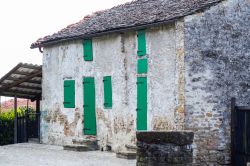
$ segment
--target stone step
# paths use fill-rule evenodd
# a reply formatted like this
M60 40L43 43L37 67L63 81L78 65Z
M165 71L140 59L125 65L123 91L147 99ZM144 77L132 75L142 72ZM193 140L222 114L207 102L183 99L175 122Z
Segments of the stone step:
M64 145L63 148L65 150L72 151L81 152L88 151L92 151L99 150L98 147L92 147L84 145Z
M127 150L133 152L137 152L137 147L134 145L130 145L126 144L125 146Z
M123 151L116 153L116 157L119 158L131 160L136 159L136 152L130 151Z
M98 145L98 141L93 139L94 140L85 139L81 139L77 138L79 139L72 139L73 144L82 145Z
M95 139L88 139L78 138L76 139L72 139L73 145L78 146L85 146L89 148L91 150L99 150L98 141Z

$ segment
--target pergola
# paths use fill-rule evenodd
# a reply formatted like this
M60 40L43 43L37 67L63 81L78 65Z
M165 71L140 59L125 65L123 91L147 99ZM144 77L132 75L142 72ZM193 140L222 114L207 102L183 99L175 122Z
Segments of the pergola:
M40 112L40 104L42 89L41 83L42 81L42 66L35 65L23 63L20 63L16 66L10 71L0 79L0 96L13 97L14 97L14 103L15 121L14 128L15 126L14 137L14 141L16 144L17 140L17 98L21 98L28 99L35 101L36 99L36 113L39 114Z

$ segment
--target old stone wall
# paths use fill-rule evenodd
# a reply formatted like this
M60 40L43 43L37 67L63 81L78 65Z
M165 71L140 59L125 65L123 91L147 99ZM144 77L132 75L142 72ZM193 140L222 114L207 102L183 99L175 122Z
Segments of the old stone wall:
M189 131L154 131L152 132L137 132L137 166L171 166L191 166L193 161L193 153L192 146L194 135L194 133Z
M186 111L185 128L195 131L194 148L194 155L197 163L201 165L230 165L230 100L232 96L237 98L237 105L250 105L250 25L250 0L227 0L203 12L191 16L185 17L185 67L186 71L185 76L186 81L185 92L185 101Z
M41 135L43 143L63 145L61 144L70 144L73 138L86 138L83 134L83 96L82 77L89 76L95 78L97 131L97 138L101 147L105 149L106 145L111 146L113 151L119 151L123 149L126 144L135 144L136 140L136 106L137 101L136 97L137 65L137 42L136 31L120 34L114 34L93 38L93 62L87 62L83 60L83 50L82 41L76 41L68 42L44 48L43 63L43 88L41 126ZM179 79L177 70L182 67L177 66L176 45L176 29L174 23L173 25L163 26L152 28L146 30L147 51L147 55L149 63L148 78L148 130L167 130L175 128L175 110L179 107L177 100L178 86L176 83ZM73 109L63 108L63 80L72 79L76 81L76 107ZM113 105L113 109L103 109L103 76L112 76Z

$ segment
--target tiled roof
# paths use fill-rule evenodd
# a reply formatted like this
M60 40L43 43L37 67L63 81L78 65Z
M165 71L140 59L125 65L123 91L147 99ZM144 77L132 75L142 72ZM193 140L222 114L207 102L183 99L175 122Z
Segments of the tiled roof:
M74 24L70 25L58 32L48 36L39 39L31 45L31 48L41 47L69 40L86 38L100 35L104 33L108 33L114 31L119 31L123 30L127 28L135 27L146 26L150 24L165 23L196 12L200 10L210 6L221 1L222 0L137 0L131 2L108 9L103 11L99 11L90 15L86 16L80 21Z

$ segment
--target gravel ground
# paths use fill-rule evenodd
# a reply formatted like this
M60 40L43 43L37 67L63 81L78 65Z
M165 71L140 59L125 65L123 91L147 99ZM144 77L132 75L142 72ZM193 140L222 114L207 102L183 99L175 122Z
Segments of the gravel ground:
M0 146L0 166L79 166L133 166L137 165L135 160L130 160L120 159L116 158L115 153L97 151L91 152L78 152L64 151L62 147L58 146L45 145L39 144L23 143L25 144L19 144L4 146Z

